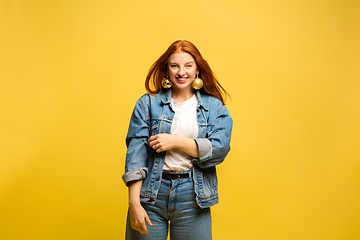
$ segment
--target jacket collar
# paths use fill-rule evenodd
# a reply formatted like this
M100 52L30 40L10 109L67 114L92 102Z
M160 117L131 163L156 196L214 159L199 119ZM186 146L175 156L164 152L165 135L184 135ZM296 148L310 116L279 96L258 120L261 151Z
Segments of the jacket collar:
M171 96L172 90L171 89L167 90L163 91L163 90L160 92L161 100L163 104L170 104L171 100Z
M163 104L170 104L171 102L171 96L172 90L170 89L163 92L159 93L164 96L161 96L161 100ZM201 94L200 91L196 91L196 93L195 93L197 97L198 103L198 108L202 107L204 110L208 111L208 108L206 107Z
M196 93L198 101L198 108L202 107L205 108L203 109L207 111L210 110L206 107L201 94L200 91L196 91Z

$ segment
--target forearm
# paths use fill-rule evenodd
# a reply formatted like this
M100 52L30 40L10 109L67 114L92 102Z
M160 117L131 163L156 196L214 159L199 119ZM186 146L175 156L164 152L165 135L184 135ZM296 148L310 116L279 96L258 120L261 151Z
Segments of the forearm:
M177 147L191 156L195 158L198 158L199 156L199 152L197 144L195 140L193 139L177 135L176 135L178 139L177 140Z
M138 181L133 181L129 183L128 187L129 201L129 205L140 204L140 192L142 184L142 180L136 180Z
M188 154L194 158L198 158L199 157L198 148L197 144L195 140L190 138L178 135L164 134L156 134L158 135L151 136L148 140L149 146L158 152L158 153L176 148L180 149Z

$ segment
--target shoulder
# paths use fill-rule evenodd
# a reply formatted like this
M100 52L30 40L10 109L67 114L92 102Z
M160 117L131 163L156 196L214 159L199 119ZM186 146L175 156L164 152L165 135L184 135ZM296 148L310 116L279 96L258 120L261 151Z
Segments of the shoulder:
M222 104L221 100L213 96L209 95L205 95L201 94L201 95L204 100L205 101L206 101L222 105Z
M161 100L163 94L162 93L154 94L153 95L148 93L146 93L142 95L137 101L138 102L143 102L147 103L151 100L152 101Z
M162 100L163 96L163 93L154 94L154 95L147 93L145 94L143 94L136 102L136 108L140 108L144 110L150 107L153 107L160 104Z
M207 109L216 109L224 107L224 106L221 101L221 100L213 96L205 94L200 93L201 100L203 101L204 105Z
M230 119L230 121L232 121L231 118L229 111L227 109L223 104L220 99L217 98L213 96L204 94L201 94L200 96L205 108L206 112L208 112L209 116L216 117L222 116L223 117L229 117Z

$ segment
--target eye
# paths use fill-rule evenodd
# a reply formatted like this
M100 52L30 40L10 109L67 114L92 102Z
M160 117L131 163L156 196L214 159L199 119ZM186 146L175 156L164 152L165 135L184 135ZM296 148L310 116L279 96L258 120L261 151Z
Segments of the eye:
M177 65L173 64L170 66L173 68L177 67Z
M185 65L189 68L191 68L193 66L190 64Z

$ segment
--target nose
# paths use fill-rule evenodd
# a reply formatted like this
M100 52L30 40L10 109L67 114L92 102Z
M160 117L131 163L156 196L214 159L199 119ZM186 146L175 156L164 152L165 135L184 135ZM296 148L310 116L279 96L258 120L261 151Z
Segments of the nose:
M184 68L180 67L178 73L178 75L182 76L186 74L185 73Z

